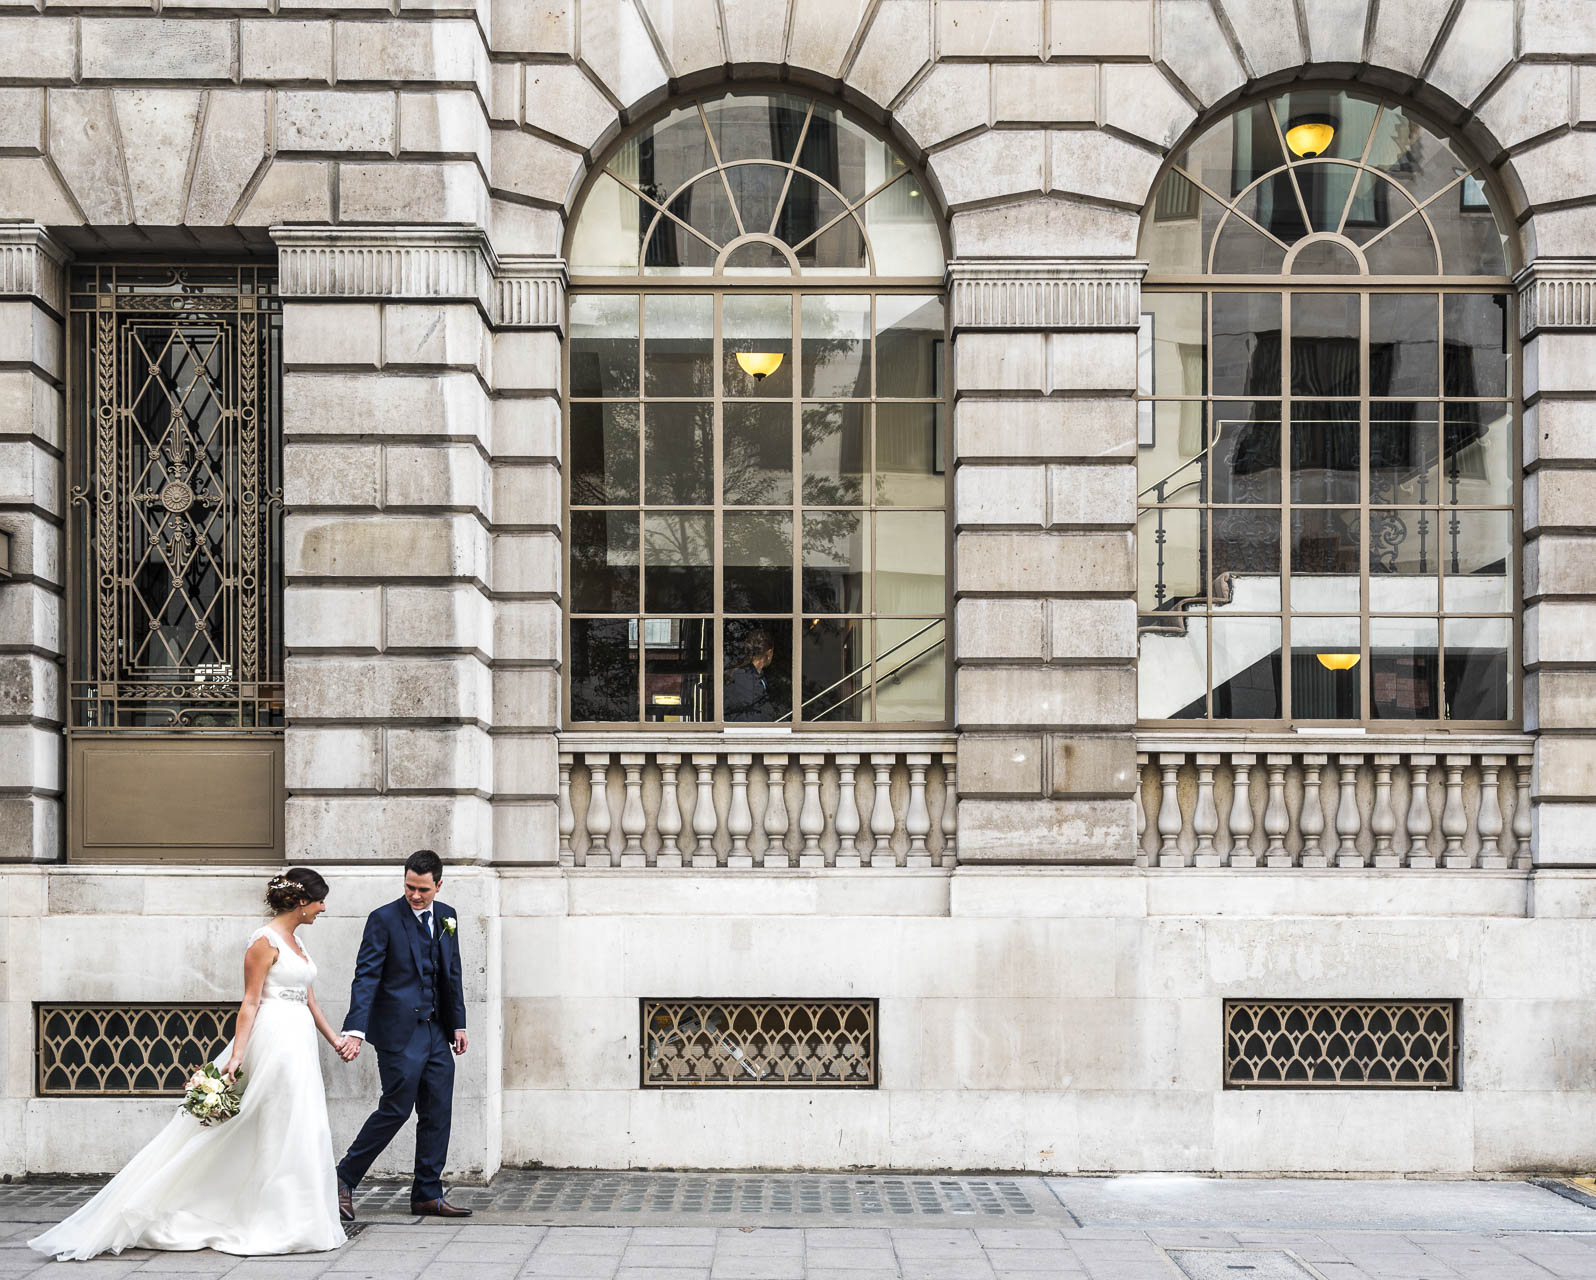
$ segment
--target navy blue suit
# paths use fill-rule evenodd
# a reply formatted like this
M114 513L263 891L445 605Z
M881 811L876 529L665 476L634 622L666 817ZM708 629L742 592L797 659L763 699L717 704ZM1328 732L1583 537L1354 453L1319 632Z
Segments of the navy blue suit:
M412 1200L440 1199L450 1133L454 1071L453 1035L465 1026L461 962L457 939L442 927L456 913L440 900L431 904L433 932L431 939L403 897L370 913L357 957L345 1030L362 1032L377 1054L383 1094L379 1105L366 1122L337 1169L339 1180L354 1189L413 1111L418 1115Z

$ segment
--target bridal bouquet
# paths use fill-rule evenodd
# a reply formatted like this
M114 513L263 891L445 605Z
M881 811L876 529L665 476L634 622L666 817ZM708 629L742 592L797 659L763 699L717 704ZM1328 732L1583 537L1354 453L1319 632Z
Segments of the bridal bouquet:
M218 1124L237 1115L241 1103L237 1085L242 1079L241 1074L230 1083L213 1063L207 1063L191 1075L186 1085L186 1092L181 1110L194 1117L204 1126Z

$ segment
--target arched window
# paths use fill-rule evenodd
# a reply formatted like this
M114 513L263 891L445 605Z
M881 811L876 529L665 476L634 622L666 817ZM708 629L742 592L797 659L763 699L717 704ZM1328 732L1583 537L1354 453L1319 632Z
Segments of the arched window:
M786 93L730 93L692 101L620 143L588 187L571 231L567 439L568 557L568 724L939 724L947 720L947 484L944 261L940 224L921 181L893 148L827 105Z
M1193 720L1387 725L1414 729L1441 721L1499 728L1517 718L1517 441L1506 241L1486 175L1403 106L1350 91L1294 91L1236 110L1175 155L1145 215L1140 254L1148 260L1140 346L1139 501L1140 716L1149 722Z

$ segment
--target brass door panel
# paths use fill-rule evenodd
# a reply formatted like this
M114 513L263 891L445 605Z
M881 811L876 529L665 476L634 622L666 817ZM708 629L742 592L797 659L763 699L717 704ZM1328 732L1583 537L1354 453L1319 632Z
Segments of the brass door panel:
M80 861L229 861L260 864L283 858L283 741L259 736L246 738L105 736L73 739L69 767L69 858Z

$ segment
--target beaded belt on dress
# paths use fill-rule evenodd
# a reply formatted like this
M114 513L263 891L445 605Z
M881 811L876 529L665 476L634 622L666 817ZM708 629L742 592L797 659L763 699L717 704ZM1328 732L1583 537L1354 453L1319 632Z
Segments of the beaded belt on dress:
M304 1004L308 1003L308 994L306 989L294 989L290 988L267 992L267 997Z

